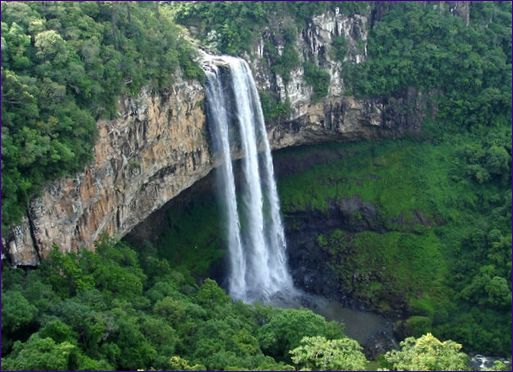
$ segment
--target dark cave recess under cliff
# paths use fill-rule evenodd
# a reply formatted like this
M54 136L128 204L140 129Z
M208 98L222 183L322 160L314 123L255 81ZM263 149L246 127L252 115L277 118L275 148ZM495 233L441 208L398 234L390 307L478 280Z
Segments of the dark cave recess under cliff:
M200 282L209 276L226 288L226 246L222 237L222 215L218 199L216 178L214 169L209 174L162 207L133 229L124 239L131 245L145 249L157 250L159 255L170 260L175 267L186 266ZM328 234L337 229L352 232L370 231L383 232L387 229L375 206L354 196L341 202L329 202L329 208L323 212L312 210L291 211L282 208L286 233L289 265L295 284L307 292L335 299L346 306L362 310L379 310L360 300L340 284L329 265L329 257L317 248L316 239L320 234ZM320 164L324 164L352 155L337 143L301 146L275 151L273 158L278 183L282 179ZM396 303L386 315L402 319L406 314L406 306L402 298L389 298ZM356 213L364 218L354 219ZM236 168L241 166L237 160Z

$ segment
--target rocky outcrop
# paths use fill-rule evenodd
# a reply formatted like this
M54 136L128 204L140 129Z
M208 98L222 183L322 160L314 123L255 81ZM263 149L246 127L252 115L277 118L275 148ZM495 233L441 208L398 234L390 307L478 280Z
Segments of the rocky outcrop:
M274 92L282 102L290 102L290 114L288 118L271 124L269 134L275 149L293 145L315 143L330 140L402 135L406 133L414 133L419 130L426 104L424 97L413 88L398 93L393 97L382 97L370 99L356 99L348 94L347 86L351 83L344 76L344 70L355 64L361 63L367 59L367 41L372 13L347 15L340 13L337 7L334 11L329 11L314 17L298 36L295 47L299 52L300 64L291 71L287 83L284 77L272 72L270 52L266 48L266 41L271 41L281 55L285 48L285 41L270 27L264 32L262 37L255 45L251 54L246 57L251 64L257 81L260 87ZM329 73L328 95L321 100L315 99L313 89L305 80L304 62L311 63ZM334 39L344 37L346 50L344 60L338 60L334 52Z
M331 203L327 211L301 211L285 213L285 218L289 263L295 284L309 292L329 297L337 294L338 300L347 305L356 306L360 305L365 308L363 304L355 302L339 280L334 269L325 264L332 259L327 252L320 249L316 240L319 235L328 235L335 230L339 229L351 233L365 231L386 232L385 223L381 219L375 206L358 198L354 197L343 200L337 203Z
M203 107L204 89L198 82L187 82L178 78L166 93L152 94L144 89L137 98L123 98L119 103L118 119L98 121L99 136L94 149L94 162L73 177L58 180L45 188L40 196L31 201L26 216L20 225L12 229L3 240L4 252L12 265L36 265L56 244L62 251L75 251L81 247L92 247L95 240L104 233L121 238L153 212L207 174L215 165L209 146L209 135ZM314 101L312 87L306 83L302 64L292 72L289 81L271 71L263 39L256 44L252 54L245 56L250 62L260 89L273 91L283 100L291 103L291 115L284 120L268 123L268 134L273 149L302 144L348 138L371 138L381 136L396 136L417 131L420 127L423 109L423 98L413 88L393 98L360 100L346 95L346 84L342 72L344 64L334 59L330 51L334 38L344 36L347 46L346 63L361 63L366 57L366 44L369 20L367 15L345 15L331 11L315 17L298 35L296 45L301 61L307 60L329 72L330 78L327 97ZM270 29L264 36L275 39L277 50L283 50L283 46Z
M470 2L468 1L446 1L447 4L450 12L460 17L464 20L466 25L468 26L470 22Z
M153 95L144 90L137 98L123 99L119 104L121 111L116 120L102 120L98 122L98 137L94 150L94 162L83 171L71 178L62 179L47 186L40 196L31 201L26 217L21 224L13 229L7 239L7 252L12 265L36 265L41 257L46 256L54 243L64 251L73 251L82 246L90 247L103 232L120 238L151 213L208 173L212 167L212 158L209 151L207 130L203 108L204 93L200 83L178 80L166 94Z

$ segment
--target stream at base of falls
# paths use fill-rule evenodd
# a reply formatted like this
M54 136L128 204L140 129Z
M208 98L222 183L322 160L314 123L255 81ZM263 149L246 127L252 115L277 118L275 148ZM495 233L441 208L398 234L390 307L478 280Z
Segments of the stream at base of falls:
M289 308L298 308L302 307L307 308L323 316L327 319L343 323L345 335L358 341L364 348L364 352L369 359L374 359L379 355L384 353L390 350L399 348L399 341L394 337L393 328L393 322L378 314L361 310L349 308L334 300L296 290L297 294L293 298L288 295L285 296L278 294L271 299L271 304L278 307ZM511 367L511 362L506 358L502 357L486 356L479 354L469 353L470 370L484 370L492 368L495 361L502 361L507 367Z
M311 300L317 306L310 308L314 311L322 315L327 319L342 322L344 325L344 331L346 335L357 340L362 344L366 344L372 337L382 332L392 332L392 323L381 316L377 314L348 308L335 301L320 297L313 297L312 295Z
M367 355L374 357L399 345L393 334L393 323L382 316L375 313L354 309L347 307L336 301L317 295L307 293L297 289L294 296L278 294L271 299L269 303L274 306L286 308L297 308L302 307L307 308L323 316L327 319L339 322L344 325L344 332L347 336L356 340L364 347Z

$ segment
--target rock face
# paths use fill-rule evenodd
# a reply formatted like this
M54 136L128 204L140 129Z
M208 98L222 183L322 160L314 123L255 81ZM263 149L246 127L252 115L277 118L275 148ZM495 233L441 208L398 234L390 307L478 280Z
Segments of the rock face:
M207 174L216 165L209 146L209 135L203 107L204 89L198 82L188 82L178 79L165 94L153 95L144 90L137 98L125 98L120 101L120 116L114 120L98 122L99 136L94 149L94 162L74 177L59 180L46 187L42 194L30 203L27 214L20 225L12 229L3 240L4 252L12 265L35 265L48 254L54 244L64 251L75 251L82 247L92 248L95 240L104 233L121 238L153 212ZM398 136L419 131L424 106L423 97L412 88L392 98L359 100L346 95L346 83L342 77L343 63L332 59L330 51L334 38L341 36L345 38L348 50L345 58L352 63L359 63L366 59L366 45L370 15L342 15L336 11L319 15L297 36L296 45L301 61L308 61L329 72L330 79L327 97L317 101L313 99L313 89L305 82L303 66L291 72L290 80L285 84L283 77L272 72L262 38L255 46L252 54L245 56L250 63L260 89L273 91L284 101L291 101L291 114L287 119L266 124L273 149L302 144L349 138L370 138L386 136ZM270 31L263 36L273 40L278 50L283 50L283 45Z
M270 28L263 35L260 41L255 45L251 54L246 57L250 62L260 87L274 92L282 102L290 102L291 112L289 119L271 124L269 135L276 149L293 145L315 143L330 140L402 135L406 132L412 133L419 130L426 103L423 97L413 88L400 92L394 97L359 100L347 95L347 87L350 83L344 76L344 69L350 68L350 64L359 64L367 59L367 40L372 13L365 15L357 14L351 15L341 14L336 7L334 11L329 11L313 17L311 22L299 33L295 46L299 53L300 66L292 71L286 84L284 77L272 72L270 52L265 49L266 41L271 41L280 55L285 48L285 41ZM329 73L328 96L320 100L315 99L313 89L305 80L304 62L311 63ZM338 38L344 38L346 51L343 61L338 60L334 52L334 41Z
M120 237L129 231L149 214L208 173L212 167L205 117L202 106L204 97L201 84L177 81L168 93L159 96L151 95L144 91L136 99L125 99L120 102L121 114L117 120L98 122L99 135L94 150L94 163L74 177L60 180L48 186L39 197L31 201L28 214L21 224L12 230L7 242L9 259L15 265L34 265L51 250L53 244L58 245L62 251L73 251L83 246L90 247L99 236L104 233Z

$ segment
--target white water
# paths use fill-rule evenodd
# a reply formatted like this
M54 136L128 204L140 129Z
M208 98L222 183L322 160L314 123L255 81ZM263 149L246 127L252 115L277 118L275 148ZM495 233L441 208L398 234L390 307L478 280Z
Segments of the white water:
M275 180L272 159L259 97L249 66L241 59L227 56L211 57L206 63L207 85L207 96L209 111L209 121L212 126L215 151L220 156L221 164L218 171L218 177L224 205L227 224L227 237L230 258L229 291L233 298L249 302L256 300L268 300L279 293L290 294L294 291L292 280L287 268L286 245ZM231 149L239 145L242 152L242 166L240 190L236 187ZM237 201L237 193L241 197Z
M226 110L226 104L220 79L217 78L219 71L217 67L213 66L213 71L208 74L207 95L209 99L210 123L213 127L216 134L214 138L216 150L222 154L222 164L218 169L221 188L223 191L223 200L226 210L228 243L230 254L230 267L231 271L230 276L229 291L235 297L239 298L244 294L246 286L245 277L245 261L243 257L240 230L240 225L237 207L235 183L232 164L228 132L228 116Z

